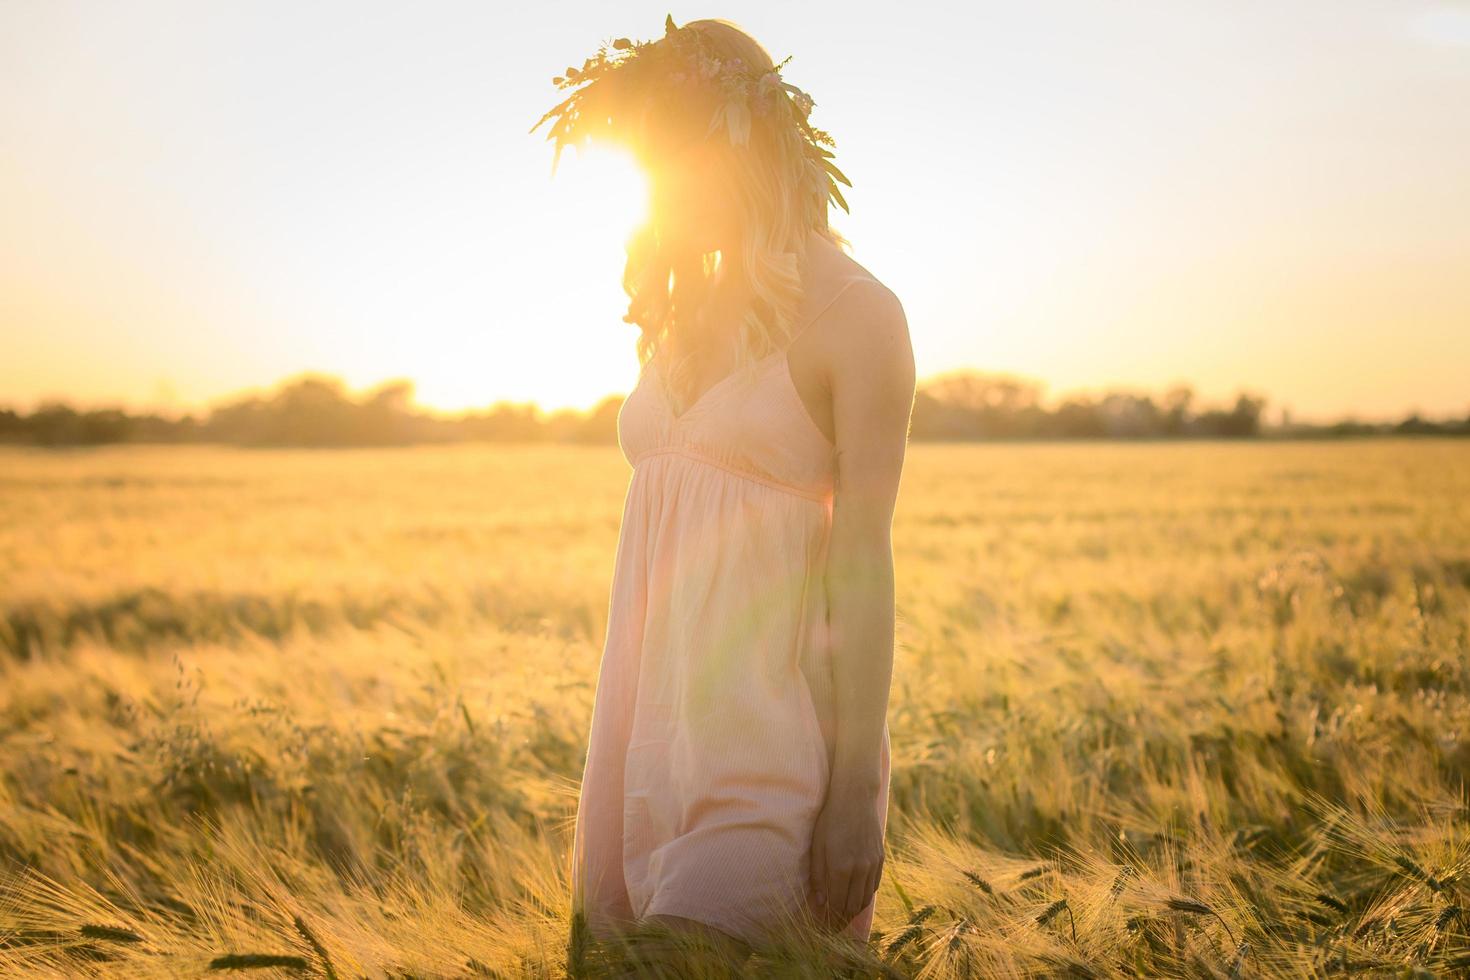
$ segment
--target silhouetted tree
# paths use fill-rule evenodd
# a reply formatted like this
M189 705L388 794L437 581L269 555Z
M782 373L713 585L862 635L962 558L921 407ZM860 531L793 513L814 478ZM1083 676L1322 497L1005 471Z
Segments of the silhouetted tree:
M1164 420L1163 425L1165 435L1180 436L1187 434L1191 415L1191 408L1195 395L1194 391L1187 385L1176 385L1168 390L1164 396L1163 404Z
M153 414L132 415L114 407L82 411L57 401L46 402L27 415L0 407L0 441L48 446L89 445L118 442L211 442L251 446L364 446L456 441L615 444L622 396L608 396L587 412L564 409L547 414L531 403L497 402L485 409L450 416L427 413L413 405L414 384L406 379L389 380L355 399L335 376L307 373L289 378L266 395L246 394L218 404L202 419L187 415L173 420ZM1194 392L1186 385L1172 387L1157 401L1148 394L1114 389L1099 396L1072 395L1050 410L1042 404L1042 385L1008 375L959 370L925 381L916 392L910 431L913 440L1065 439L1202 437L1207 438L1249 438L1261 435L1266 399L1241 392L1231 407L1196 410ZM1348 419L1329 426L1293 425L1280 431L1290 436L1409 435L1470 435L1470 418L1434 422L1415 413L1396 424L1367 424Z
M579 429L573 436L575 442L590 444L602 444L615 443L617 439L617 424L619 411L624 400L622 396L610 396L600 401L583 419Z

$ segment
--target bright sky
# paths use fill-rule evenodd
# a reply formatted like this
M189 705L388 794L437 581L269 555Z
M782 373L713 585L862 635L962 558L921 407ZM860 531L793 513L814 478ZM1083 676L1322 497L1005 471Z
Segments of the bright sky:
M853 212L833 222L854 242L854 256L897 292L907 310L921 376L968 366L1043 379L1051 393L1188 382L1210 400L1248 387L1302 418L1464 413L1470 402L1470 0L1167 0L866 4L736 2L717 10L637 3L94 2L0 0L0 403L27 409L44 396L169 410L194 408L309 368L340 375L355 389L402 376L415 380L420 403L449 410L507 399L583 407L630 387L638 369L620 281L623 237L640 205L638 177L621 157L569 154L552 181L549 144L526 130L559 97L549 79L615 36L658 37L664 18L729 17L757 36L817 102L813 120L834 134Z

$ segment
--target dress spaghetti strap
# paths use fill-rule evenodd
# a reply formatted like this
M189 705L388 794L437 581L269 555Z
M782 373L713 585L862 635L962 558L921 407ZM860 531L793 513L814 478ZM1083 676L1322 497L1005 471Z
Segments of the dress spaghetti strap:
M855 275L847 277L843 283L821 307L816 313L809 317L796 328L786 342L780 349L780 353L786 353L799 337L828 311L848 290L851 286L859 282L878 282L870 276Z

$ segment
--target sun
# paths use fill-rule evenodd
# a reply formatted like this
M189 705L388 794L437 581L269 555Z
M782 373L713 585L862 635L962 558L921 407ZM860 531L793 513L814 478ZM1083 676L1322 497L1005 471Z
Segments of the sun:
M512 402L534 401L544 409L588 409L606 396L630 391L637 379L636 328L620 320L629 302L621 286L628 236L648 219L650 183L632 153L619 147L594 145L565 153L553 177L547 162L508 193L502 191L492 205L500 223L492 228L483 298L444 297L441 316L423 310L417 321L425 325L416 338L404 338L393 366L395 374L414 378L418 403L442 412L487 406L491 394ZM383 373L381 356L350 377L355 383ZM394 337L405 333L387 317L382 333ZM426 290L418 299L422 309L435 300Z
M557 203L550 227L563 230L555 249L563 276L548 289L561 291L554 301L579 323L596 326L595 333L578 333L570 339L575 348L549 352L557 370L538 380L538 400L549 406L587 406L607 392L628 390L636 378L636 361L633 351L634 327L619 322L628 301L621 285L628 238L649 219L650 181L631 152L620 147L592 144L564 156L553 181Z
M631 232L647 220L650 206L650 187L647 175L630 151L617 146L596 144L575 152L574 166L558 171L557 180L569 178L562 190L566 195L569 207L580 212L586 233L603 241L616 240L620 247Z

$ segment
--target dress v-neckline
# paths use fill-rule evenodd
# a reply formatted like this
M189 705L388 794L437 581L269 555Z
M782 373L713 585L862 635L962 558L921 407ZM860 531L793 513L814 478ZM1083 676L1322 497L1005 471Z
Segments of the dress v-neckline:
M657 354L649 364L653 370L663 404L674 424L682 423L704 404L715 392L740 373L740 368L730 372L709 386L681 412L675 410L671 393L661 365L653 362L658 360ZM859 281L876 281L866 276L853 276L847 278L815 313L805 319L790 335L785 344L754 362L754 367L763 367L765 362L779 358L785 363L788 377L791 373L788 352L800 335L829 309L850 286Z
M670 417L676 423L681 423L704 404L714 393L741 373L738 368L724 375L708 387L687 406L681 411L676 410L668 383L661 365L654 365L654 372L660 391L661 398ZM785 357L786 348L779 348L756 360L751 367L763 367L765 363L779 356Z

